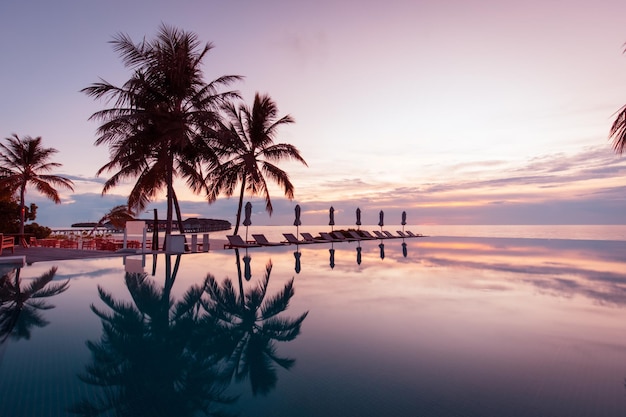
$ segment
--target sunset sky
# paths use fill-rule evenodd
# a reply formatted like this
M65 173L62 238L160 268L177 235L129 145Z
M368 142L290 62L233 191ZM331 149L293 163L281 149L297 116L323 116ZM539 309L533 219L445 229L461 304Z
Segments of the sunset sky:
M275 99L281 115L291 114L297 122L280 130L278 141L297 145L309 166L283 164L296 187L296 200L286 202L278 189L273 192L275 212L271 219L263 213L263 204L254 198L254 224L292 224L294 204L301 204L303 223L325 225L331 204L338 224L354 224L354 208L361 207L364 223L376 224L379 210L385 210L389 223L399 223L401 210L406 210L411 224L624 224L626 203L626 156L615 155L607 136L616 111L626 104L625 1L471 1L453 0L431 1L404 0L374 1L321 0L313 2L274 0L258 1L192 0L166 1L25 1L0 3L0 136L42 136L44 145L58 149L54 159L64 165L56 173L73 179L76 192L63 194L63 205L55 206L29 190L27 199L39 205L38 223L58 227L81 221L96 221L114 205L124 203L127 189L121 186L103 198L100 194L105 177L95 178L96 171L109 160L107 147L94 147L96 123L87 120L92 113L105 107L79 91L102 78L119 86L131 76L108 43L116 33L126 33L136 41L154 37L161 22L198 34L200 40L215 45L204 61L206 82L228 73L246 76L244 81L234 86L250 105L257 90ZM179 188L185 216L235 220L237 198L222 199L209 207L202 197L186 193ZM162 201L152 207L165 208Z

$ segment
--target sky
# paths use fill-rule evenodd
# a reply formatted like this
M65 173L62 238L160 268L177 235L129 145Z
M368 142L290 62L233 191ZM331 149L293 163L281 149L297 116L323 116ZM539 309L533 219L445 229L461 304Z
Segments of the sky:
M250 106L256 92L269 94L278 105L280 115L290 114L296 122L280 129L276 141L295 144L308 164L282 163L296 188L294 201L285 200L280 189L272 188L274 214L269 218L259 197L245 196L253 205L253 225L292 225L294 204L301 204L303 224L327 224L329 207L334 206L336 224L354 224L356 207L361 208L363 224L377 224L379 210L384 210L387 224L399 224L401 211L407 211L408 224L625 224L626 190L626 157L614 153L607 135L616 113L626 102L625 1L394 0L374 1L321 0L316 2L195 0L151 1L26 0L0 3L0 140L11 135L42 137L44 146L58 149L53 161L63 164L55 173L74 180L75 192L61 191L62 204L56 206L29 188L26 199L39 205L37 223L58 228L75 222L96 221L116 204L124 204L129 186L120 186L101 196L106 175L94 176L110 157L106 146L95 146L97 124L88 117L108 105L79 92L101 78L120 86L131 76L109 43L117 33L126 33L136 42L154 37L162 23L196 33L202 42L214 45L203 63L206 82L223 75L243 75L245 80L233 86ZM235 220L237 198L221 198L213 204L177 185L183 216ZM166 215L163 197L147 208Z

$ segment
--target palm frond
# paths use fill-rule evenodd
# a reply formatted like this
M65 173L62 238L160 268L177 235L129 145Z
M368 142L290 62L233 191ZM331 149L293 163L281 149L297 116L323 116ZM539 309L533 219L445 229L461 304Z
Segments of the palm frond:
M609 138L613 140L613 150L619 154L622 154L626 148L626 104L618 111L614 122L610 129Z
M266 299L260 311L262 319L266 320L284 311L288 308L289 302L295 293L293 287L294 280L293 278L288 282L287 282L282 290L278 293L268 299Z

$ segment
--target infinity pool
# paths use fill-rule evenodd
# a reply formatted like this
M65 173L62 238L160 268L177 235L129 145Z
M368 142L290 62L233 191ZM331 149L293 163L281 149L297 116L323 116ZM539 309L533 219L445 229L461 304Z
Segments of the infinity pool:
M626 416L626 242L522 239L422 238L230 250L178 256L156 255L32 264L18 271L7 271L1 287L0 334L0 416L192 416L228 414L251 416Z

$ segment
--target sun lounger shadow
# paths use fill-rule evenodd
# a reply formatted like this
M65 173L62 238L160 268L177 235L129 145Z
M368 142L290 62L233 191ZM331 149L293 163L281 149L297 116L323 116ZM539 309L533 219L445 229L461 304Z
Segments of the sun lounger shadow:
M282 242L271 242L262 234L252 234L252 236L256 242L258 244L262 246L283 246L287 244L288 243Z
M230 242L224 245L225 250L227 248L231 249L232 248L241 248L254 247L258 247L262 246L256 243L248 243L243 240L239 235L227 235L227 239Z

